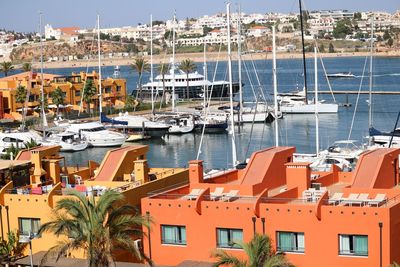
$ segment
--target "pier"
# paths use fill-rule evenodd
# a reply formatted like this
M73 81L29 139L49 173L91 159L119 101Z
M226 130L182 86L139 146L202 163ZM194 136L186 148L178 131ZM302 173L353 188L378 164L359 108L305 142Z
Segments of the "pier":
M319 94L358 94L368 94L371 92L367 91L359 91L355 90L347 91L341 91L335 90L333 91L318 91ZM372 91L371 94L382 95L400 95L400 91ZM309 91L309 93L315 93L315 91Z

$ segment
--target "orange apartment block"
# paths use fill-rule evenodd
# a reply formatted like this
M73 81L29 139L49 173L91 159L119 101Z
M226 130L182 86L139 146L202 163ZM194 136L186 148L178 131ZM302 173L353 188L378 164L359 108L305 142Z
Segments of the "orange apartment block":
M0 161L0 230L1 238L6 238L9 231L19 230L22 236L32 233L35 237L32 241L33 254L47 250L56 244L57 238L49 233L42 236L35 236L41 224L50 221L52 217L52 210L58 201L66 197L66 190L73 188L85 195L99 197L106 189L115 190L124 194L126 202L140 209L140 200L150 192L178 184L188 184L188 169L182 168L150 168L147 163L146 154L149 146L128 146L108 151L101 165L89 160L88 166L76 166L72 167L66 166L64 157L59 155L59 146L52 147L41 147L20 152L14 161ZM116 259L122 261L133 261L132 256L116 251ZM83 258L83 253L78 253L72 257Z
M16 102L16 88L23 85L29 92L29 98L26 104L29 110L28 114L32 114L35 108L41 105L39 101L41 93L41 74L32 72L25 72L1 78L0 79L0 91L2 94L2 111L7 117L11 116L19 120L22 104ZM98 88L98 74L94 71L90 73L81 72L79 73L73 73L67 76L48 74L43 75L44 80L43 85L45 94L48 100L50 106L52 103L51 93L59 86L64 94L65 105L69 105L74 109L78 110L80 106L82 91L87 80L92 80L95 87ZM127 91L125 79L108 77L102 80L103 102L103 107L124 107ZM94 95L92 103L92 108L98 107L98 97ZM86 108L86 103L83 102L83 107Z
M233 241L249 241L255 233L266 234L271 238L275 250L286 255L289 261L299 267L342 266L387 266L395 261L400 262L400 190L398 186L398 162L400 149L380 149L363 153L353 173L341 172L335 165L330 172L312 172L308 163L293 163L291 158L296 149L292 147L274 147L255 152L244 169L224 171L210 176L204 176L202 161L189 161L189 184L161 192L152 194L142 200L142 214L148 214L154 218L154 224L143 244L146 253L159 265L176 265L187 260L205 262L216 261L210 256L213 250L220 248L240 257L245 257L244 252L234 246Z

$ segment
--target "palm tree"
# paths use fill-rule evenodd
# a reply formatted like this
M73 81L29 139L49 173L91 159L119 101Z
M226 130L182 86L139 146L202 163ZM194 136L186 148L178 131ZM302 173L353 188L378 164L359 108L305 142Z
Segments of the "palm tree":
M134 62L135 63L131 64L131 68L138 73L139 77L138 82L138 89L139 89L137 93L136 98L141 95L142 86L141 85L142 76L143 72L151 70L150 69L150 67L147 61L142 57L137 57Z
M26 62L26 64L25 62L22 66L22 70L25 72L31 71L32 70L32 66L31 63Z
M90 115L90 105L92 101L93 95L94 97L97 93L97 90L95 86L94 85L92 80L87 80L84 87L83 91L83 99L85 102L87 106L87 111Z
M160 103L160 109L162 108L163 100L164 100L165 90L165 75L168 73L169 69L169 64L167 63L161 63L158 67L158 71L159 73L162 77L163 86L162 97Z
M125 105L125 109L130 111L138 105L136 104L138 104L136 100L133 96L130 95L126 97Z
M8 73L14 69L14 67L11 62L8 61L7 63L6 61L1 63L0 64L0 71L4 73L4 76L8 76Z
M248 257L248 261L240 259L234 256L229 254L223 250L217 250L213 253L213 257L217 258L217 262L213 264L214 267L218 267L222 265L230 265L236 267L289 267L293 265L287 261L283 255L279 254L275 254L273 250L270 238L268 236L256 234L251 241L247 243L241 242L234 242L237 247L244 250Z
M87 197L78 191L72 190L67 193L72 197L65 198L58 201L54 210L54 220L43 224L39 230L38 234L51 233L58 237L63 236L64 238L46 252L41 261L41 265L45 263L49 257L55 257L56 261L68 251L79 250L84 250L88 262L88 266L92 267L97 266L109 266L114 262L113 253L115 249L121 249L127 251L140 258L143 257L151 264L153 263L135 245L134 239L143 236L142 227L149 226L148 220L140 215L134 214L135 210L132 206L126 205L119 205L123 199L122 194L112 190L108 190L102 195L95 200L95 196Z
M56 105L57 107L57 111L56 113L58 118L59 112L59 106L64 104L64 94L61 88L59 87L58 87L52 92L51 93L52 103Z
M21 104L22 106L21 111L23 115L24 113L24 104L26 100L27 95L27 91L25 87L20 85L16 88L16 95L15 93L16 102Z
M179 67L179 69L186 73L187 83L187 99L191 98L190 97L189 86L189 73L194 72L197 68L196 64L190 59L186 59L182 61Z
M19 239L20 235L18 231L12 231L7 234L7 240L3 239L0 243L0 259L3 261L12 261L19 257L23 256L23 252L27 246L27 243L23 243L19 242Z

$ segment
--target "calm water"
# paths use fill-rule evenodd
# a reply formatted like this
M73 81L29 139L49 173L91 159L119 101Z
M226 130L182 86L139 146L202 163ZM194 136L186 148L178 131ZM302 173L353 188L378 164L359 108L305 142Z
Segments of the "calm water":
M200 135L194 134L187 134L182 136L167 136L163 139L146 141L141 144L150 144L150 151L148 155L150 165L156 167L171 167L187 165L188 160L195 159L200 141ZM315 115L286 115L279 123L279 135L281 145L296 146L298 152L310 153L315 151ZM347 139L349 134L352 119L354 112L357 95L348 95L348 101L354 105L348 108L340 107L338 114L320 114L320 145L323 149L336 140ZM365 60L362 56L352 58L328 58L323 61L328 73L346 72L351 71L358 78L331 80L332 90L359 90L361 80L363 79L361 90L368 91L368 72L362 76ZM247 61L243 69L244 94L247 101L254 101L254 95L261 95L257 81L257 75L264 93L271 102L272 86L272 64L270 60L260 60L253 62ZM256 124L251 135L251 125L244 125L237 134L237 147L238 157L241 161L250 156L252 151L274 145L274 125ZM230 136L226 134L205 135L201 156L207 168L228 168L231 164L231 149ZM387 91L399 91L400 79L400 58L375 58L374 63L374 90ZM394 126L397 114L400 110L400 95L389 96L373 95L373 123L376 128L384 130L391 130ZM278 90L283 93L303 86L302 68L301 60L293 59L278 60ZM367 101L368 95L360 95L351 138L361 140L367 135L368 127L368 106ZM92 148L79 153L66 153L65 156L70 164L81 164L89 159L101 161L107 149L101 148ZM126 78L129 92L136 87L138 76L127 66L121 66L121 77ZM45 73L50 73L67 75L74 71L86 71L86 67L73 69L46 69ZM308 60L308 79L309 88L313 91L314 81L313 60ZM319 90L329 90L327 82L323 75L321 63L319 63ZM226 62L220 62L216 74L216 79L225 79L227 66ZM212 80L216 62L208 64L208 78ZM111 76L113 72L113 67L103 67L103 75ZM345 95L336 95L337 103L346 103ZM320 95L319 98L332 102L332 95ZM143 81L148 81L149 74L145 72ZM198 64L198 70L202 73L202 64ZM234 64L234 71L238 66Z

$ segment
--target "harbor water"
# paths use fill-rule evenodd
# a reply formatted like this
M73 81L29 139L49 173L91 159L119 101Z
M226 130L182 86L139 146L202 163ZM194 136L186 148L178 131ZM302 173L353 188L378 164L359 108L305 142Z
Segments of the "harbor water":
M367 135L369 126L368 113L369 107L367 94L361 95L334 95L337 103L352 103L351 107L339 107L338 114L319 114L320 149L324 149L337 140L352 139L364 141ZM172 135L166 136L162 139L153 139L137 143L150 145L148 156L150 167L178 167L187 166L188 161L196 158L201 138L200 134L191 133L179 136ZM280 145L287 146L296 146L297 152L310 153L315 152L315 114L308 115L285 115L283 119L279 119L279 131ZM369 91L369 63L364 57L338 58L325 58L324 63L327 73L351 72L357 77L349 79L331 79L330 84L333 90L354 91ZM262 94L272 103L272 63L270 59L254 61L247 61L243 63L243 68L244 97L245 101L253 101ZM253 151L274 145L274 124L247 124L235 129L238 160L243 161L250 156ZM216 168L223 169L232 167L231 136L227 134L205 134L199 158L205 161L205 168ZM373 90L380 91L399 91L400 81L400 58L379 57L374 59L373 76ZM400 95L373 95L372 102L373 117L372 124L377 129L391 131L395 125L397 114L400 110ZM277 61L278 85L279 92L287 92L303 88L302 63L300 59L286 59ZM81 152L71 153L63 153L68 163L74 165L80 165L90 159L100 162L109 148L91 148ZM208 62L208 76L210 81L215 73L216 80L227 79L227 62L219 62L215 70L216 62ZM138 75L128 66L120 66L121 77L127 79L127 86L130 93L136 86ZM63 69L45 69L45 73L69 75L73 72L86 71L86 68L65 68ZM308 87L310 91L314 91L314 80L313 59L308 59ZM328 91L329 87L323 72L323 67L319 61L319 90ZM102 67L103 76L112 76L115 67ZM332 95L325 94L318 97L329 102L333 101ZM237 64L233 63L234 79L237 80ZM144 73L143 78L144 83L149 80L149 73ZM198 71L202 73L202 63L197 63ZM89 71L96 70L98 68L88 68ZM310 92L309 99L314 98ZM353 116L355 121L352 127Z

